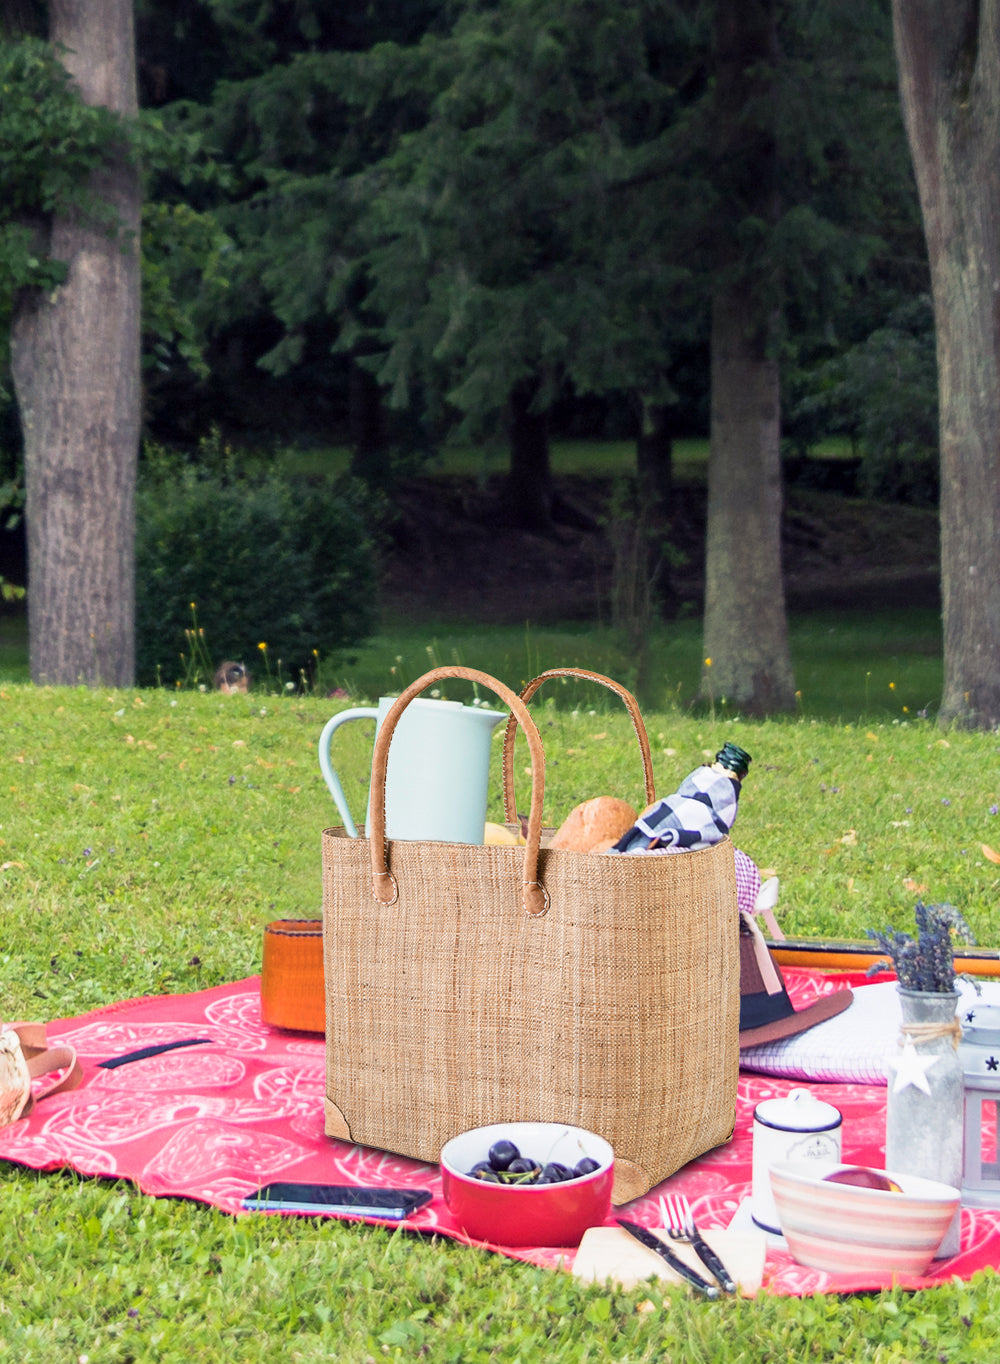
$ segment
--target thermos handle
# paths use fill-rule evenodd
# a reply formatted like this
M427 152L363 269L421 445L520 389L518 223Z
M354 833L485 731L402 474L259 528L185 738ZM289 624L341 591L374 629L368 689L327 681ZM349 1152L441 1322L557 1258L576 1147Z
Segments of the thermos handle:
M346 710L332 717L325 725L320 736L318 749L321 772L332 795L343 822L344 828L350 837L358 837L357 830L348 807L340 780L330 761L330 745L333 734L338 727L347 721L361 719L377 720L378 711L371 707L358 707Z

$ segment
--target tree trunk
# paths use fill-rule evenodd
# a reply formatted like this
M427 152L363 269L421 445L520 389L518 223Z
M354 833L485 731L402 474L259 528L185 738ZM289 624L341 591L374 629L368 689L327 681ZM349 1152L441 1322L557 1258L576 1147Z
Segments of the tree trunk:
M664 512L668 509L672 488L672 463L673 445L670 416L671 410L667 405L655 403L640 395L640 428L636 445L636 464L639 481L657 512Z
M936 328L940 419L940 504L944 663L944 687L939 720L993 730L1000 722L1000 311L1000 179L997 174L997 150L1000 145L1000 18L996 5L972 0L893 0L893 17L902 107L917 180L930 266Z
M391 464L384 428L381 390L373 375L359 364L356 358L351 361L348 383L349 423L352 447L351 473L365 481L371 488L384 488L388 486Z
M740 290L714 301L711 336L711 419L706 546L706 585L702 698L716 701L724 697L733 708L755 716L786 710L794 707L794 683L789 654L781 556L780 386L777 361L767 355L766 331L752 325L757 310Z
M773 222L776 215L776 150L772 127L771 73L777 58L775 0L721 0L717 8L714 55L719 145L717 154L725 188L720 281L713 303L711 331L711 407L703 667L700 698L713 702L724 697L733 708L753 716L792 709L796 698L788 644L781 554L780 380L774 345L774 281L738 252L739 227L746 219Z
M553 492L547 415L531 411L531 403L537 388L535 381L526 381L516 386L510 397L509 411L510 464L505 498L508 517L513 524L544 534L553 534Z
M139 241L140 188L137 168L116 149L92 184L93 191L119 214L121 226L117 237L77 212L53 215L46 245L51 256L68 263L67 281L50 295L26 291L16 300L11 335L12 369L24 438L28 548L28 610L30 669L33 682L55 684L130 685L134 678L134 503L140 412L140 276ZM49 0L50 36L86 103L107 106L129 117L137 113L132 0Z

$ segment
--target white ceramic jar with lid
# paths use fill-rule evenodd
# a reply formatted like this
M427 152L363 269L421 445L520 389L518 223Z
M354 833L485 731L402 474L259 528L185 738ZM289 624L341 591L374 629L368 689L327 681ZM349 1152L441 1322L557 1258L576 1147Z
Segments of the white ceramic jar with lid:
M764 1100L754 1110L751 1215L756 1226L770 1234L781 1235L780 1223L772 1192L769 1173L771 1166L784 1162L805 1160L840 1161L842 1116L835 1107L817 1098L806 1088L795 1088L786 1097Z

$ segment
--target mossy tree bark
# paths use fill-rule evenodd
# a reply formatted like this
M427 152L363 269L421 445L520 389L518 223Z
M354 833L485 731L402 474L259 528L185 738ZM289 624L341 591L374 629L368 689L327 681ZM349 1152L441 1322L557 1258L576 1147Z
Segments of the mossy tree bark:
M723 698L734 708L751 716L793 709L795 692L788 642L781 555L780 387L775 332L776 283L741 242L747 224L773 224L777 215L777 161L771 92L777 52L775 0L721 0L716 11L713 60L716 84L717 158L722 172L724 237L711 321L711 404L703 667L700 697L712 703Z
M118 148L91 184L96 196L118 215L118 231L77 211L54 214L46 229L45 251L68 266L66 282L50 294L24 290L16 301L11 334L12 371L24 438L28 556L29 655L32 681L51 684L128 685L134 680L134 504L140 413L140 275L139 242L140 189L137 166ZM49 34L86 104L106 106L130 118L137 111L132 0L50 0Z
M725 700L735 709L752 716L790 710L794 705L794 683L790 660L781 559L780 387L777 360L769 356L767 328L752 327L753 303L737 290L714 301L711 337L711 431L709 463L702 699Z
M989 729L1000 724L1000 310L1000 178L997 173L997 150L1000 145L1000 10L976 0L893 0L894 31L903 111L917 181L930 267L936 327L940 420L941 491L940 504L945 677L939 721Z

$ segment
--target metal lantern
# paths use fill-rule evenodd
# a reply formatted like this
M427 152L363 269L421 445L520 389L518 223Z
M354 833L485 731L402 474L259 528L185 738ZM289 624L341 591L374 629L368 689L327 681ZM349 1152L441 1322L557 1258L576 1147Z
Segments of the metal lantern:
M1000 1127L1000 1005L972 1005L962 1017L963 1036L959 1049L964 1075L964 1151L961 1202L968 1206L1000 1209L1000 1151L997 1146ZM989 1135L984 1134L984 1108L990 1125Z

